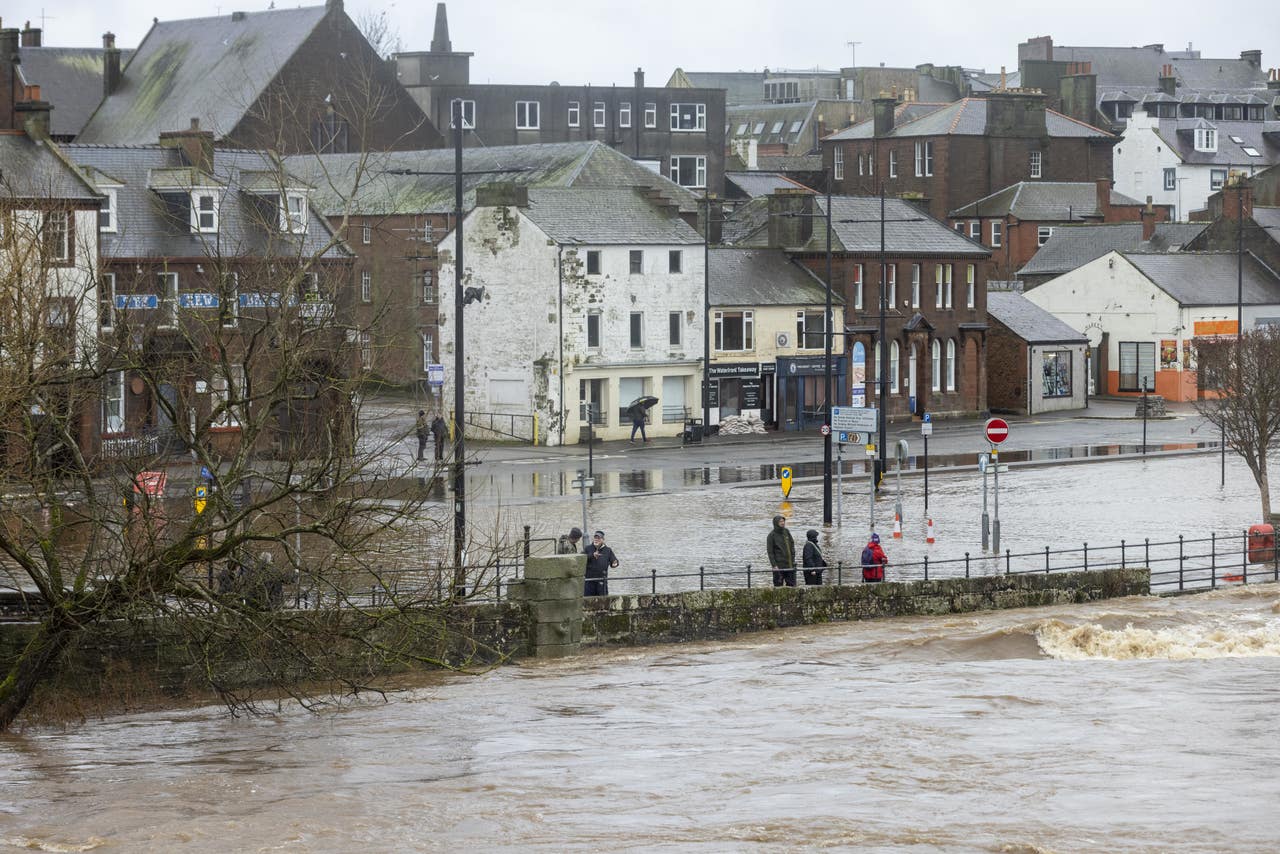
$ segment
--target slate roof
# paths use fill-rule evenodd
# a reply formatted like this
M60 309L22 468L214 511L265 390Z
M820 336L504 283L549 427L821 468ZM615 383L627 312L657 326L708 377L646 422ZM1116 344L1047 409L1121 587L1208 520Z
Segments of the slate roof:
M990 73L982 72L970 72L968 78L972 91L990 91L998 89L1001 83L1001 74L997 72ZM1005 78L1005 88L1019 88L1021 84L1020 71L1006 71Z
M665 211L647 200L635 189L599 188L555 188L551 189L529 189L529 206L521 211L552 239L563 244L608 245L676 245L702 244L703 238L678 216Z
M41 97L54 107L50 116L51 134L60 137L73 137L79 134L85 123L100 103L103 95L103 48L87 48L46 47L19 47L20 63L19 68L25 83L41 86ZM133 50L121 50L122 67L132 55Z
M455 205L454 152L447 149L357 154L296 155L284 158L288 170L315 188L313 202L326 216L452 213ZM520 172L464 175L464 209L474 208L476 186L498 182L514 183L536 187L648 187L660 191L663 197L677 204L682 213L697 212L700 197L598 141L463 149L463 171L520 168ZM426 175L388 175L391 170L441 173Z
M1174 251L1189 242L1207 227L1209 223L1157 223L1152 239L1144 244L1141 223L1119 223L1060 227L1017 274L1029 276L1057 275L1071 271L1112 251Z
M1275 242L1280 243L1280 208L1255 206L1253 210L1253 220L1265 229L1268 237Z
M155 146L109 146L70 144L62 148L71 161L117 183L117 233L100 232L100 251L104 258L139 258L151 256L178 258L224 257L228 258L314 255L329 259L347 257L350 253L340 244L327 247L333 234L314 208L310 209L306 235L292 235L280 232L274 206L263 209L264 199L247 191L240 176L253 176L252 188L260 188L261 172L275 169L268 152L238 149L215 149L213 175L203 176L185 164L180 149ZM218 234L191 234L188 220L168 212L164 195L150 188L154 176L186 176L176 183L166 180L164 184L176 190L185 181L202 185L211 183L225 187L219 211ZM300 181L283 176L277 181L287 189L305 187Z
M755 139L761 145L795 144L804 142L811 132L810 123L817 106L817 101L777 104L746 104L726 107L727 139Z
M97 203L102 196L52 143L36 140L21 132L0 132L0 162L2 169L0 176L0 197L26 199L51 199Z
M1154 125L1158 134L1187 164L1233 166L1245 165L1263 167L1280 163L1280 121L1211 121L1200 118L1158 119ZM1217 129L1217 151L1203 152L1195 150L1194 132L1197 127L1208 127ZM1257 158L1243 151L1246 146L1260 152ZM1232 136L1241 139L1242 143L1234 143Z
M757 102L763 97L765 76L764 72L686 72L678 67L667 82L667 87L723 89L726 91L726 105L747 104Z
M325 6L282 9L155 23L124 69L118 89L100 105L88 121L78 142L117 144L144 144L156 141L162 131L186 128L191 117L198 117L202 128L212 131L217 139L228 135L327 14Z
M987 312L990 317L998 321L1020 338L1030 344L1087 344L1087 336L1074 329L1046 310L1028 300L1022 293L1007 291L988 291L987 296Z
M759 156L757 162L760 171L791 172L823 172L825 168L823 162L821 153L811 155Z
M800 306L825 304L827 289L820 279L802 265L794 262L782 250L717 248L710 250L710 304L714 306ZM843 306L845 300L838 292L832 291L832 303Z
M954 135L983 135L987 134L988 102L987 98L965 98L909 121L896 124L887 137L920 137ZM1046 128L1049 136L1055 138L1113 138L1110 133L1046 108ZM847 140L872 138L874 134L874 120L868 120L827 136L825 140Z
M1217 59L1188 56L1185 52L1158 50L1154 47L1108 47L1068 46L1054 44L1053 59L1057 62L1090 62L1097 77L1098 91L1115 88L1134 89L1155 88L1163 65L1171 64L1180 86L1190 89L1266 89L1266 72L1237 57Z
M1124 257L1156 285L1183 306L1212 306L1236 303L1238 290L1237 255L1233 252L1182 252L1157 254L1123 253ZM1243 264L1243 303L1251 305L1280 304L1280 277L1251 253L1246 253Z
M736 186L746 195L751 198L770 195L779 189L804 189L813 192L811 189L779 173L767 172L750 171L746 172L726 172L725 177L727 182Z
M1014 184L984 198L951 212L952 218L1011 215L1022 220L1082 221L1103 216L1097 205L1097 189L1093 182L1051 182L1030 181ZM1129 206L1141 205L1138 201L1111 189L1110 205Z

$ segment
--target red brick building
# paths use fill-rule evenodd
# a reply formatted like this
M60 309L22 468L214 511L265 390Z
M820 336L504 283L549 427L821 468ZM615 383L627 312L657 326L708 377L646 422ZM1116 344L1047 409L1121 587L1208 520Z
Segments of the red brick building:
M994 91L946 105L898 124L895 98L875 99L875 118L826 137L823 141L823 160L833 179L834 191L846 195L878 195L882 186L888 195L916 200L937 219L944 219L955 209L1021 181L1090 182L1112 178L1112 147L1119 139L1104 131L1045 108L1043 95L1036 92Z

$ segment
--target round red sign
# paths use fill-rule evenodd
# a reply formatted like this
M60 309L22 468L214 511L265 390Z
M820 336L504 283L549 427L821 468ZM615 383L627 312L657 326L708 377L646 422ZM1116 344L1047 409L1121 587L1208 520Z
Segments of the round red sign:
M991 418L986 422L984 430L987 440L993 444L1000 444L1008 438L1009 428L1008 422L1000 418Z

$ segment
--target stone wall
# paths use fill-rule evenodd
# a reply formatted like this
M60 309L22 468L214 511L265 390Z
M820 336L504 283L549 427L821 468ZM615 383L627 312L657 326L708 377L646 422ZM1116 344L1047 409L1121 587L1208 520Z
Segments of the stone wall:
M1013 575L844 586L711 590L673 594L596 597L583 599L582 645L635 645L720 638L737 633L841 621L920 615L940 615L973 611L1080 603L1149 593L1148 569L1115 569L1089 572Z

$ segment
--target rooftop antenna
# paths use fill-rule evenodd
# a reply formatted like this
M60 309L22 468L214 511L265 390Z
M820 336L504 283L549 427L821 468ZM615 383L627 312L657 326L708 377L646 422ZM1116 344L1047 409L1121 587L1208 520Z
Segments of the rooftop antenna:
M47 21L50 19L58 19L54 16L47 16L46 11L42 6L40 15L41 19L42 30L47 29Z
M851 67L856 67L856 46L863 42L857 41L849 41L845 44L851 48Z

